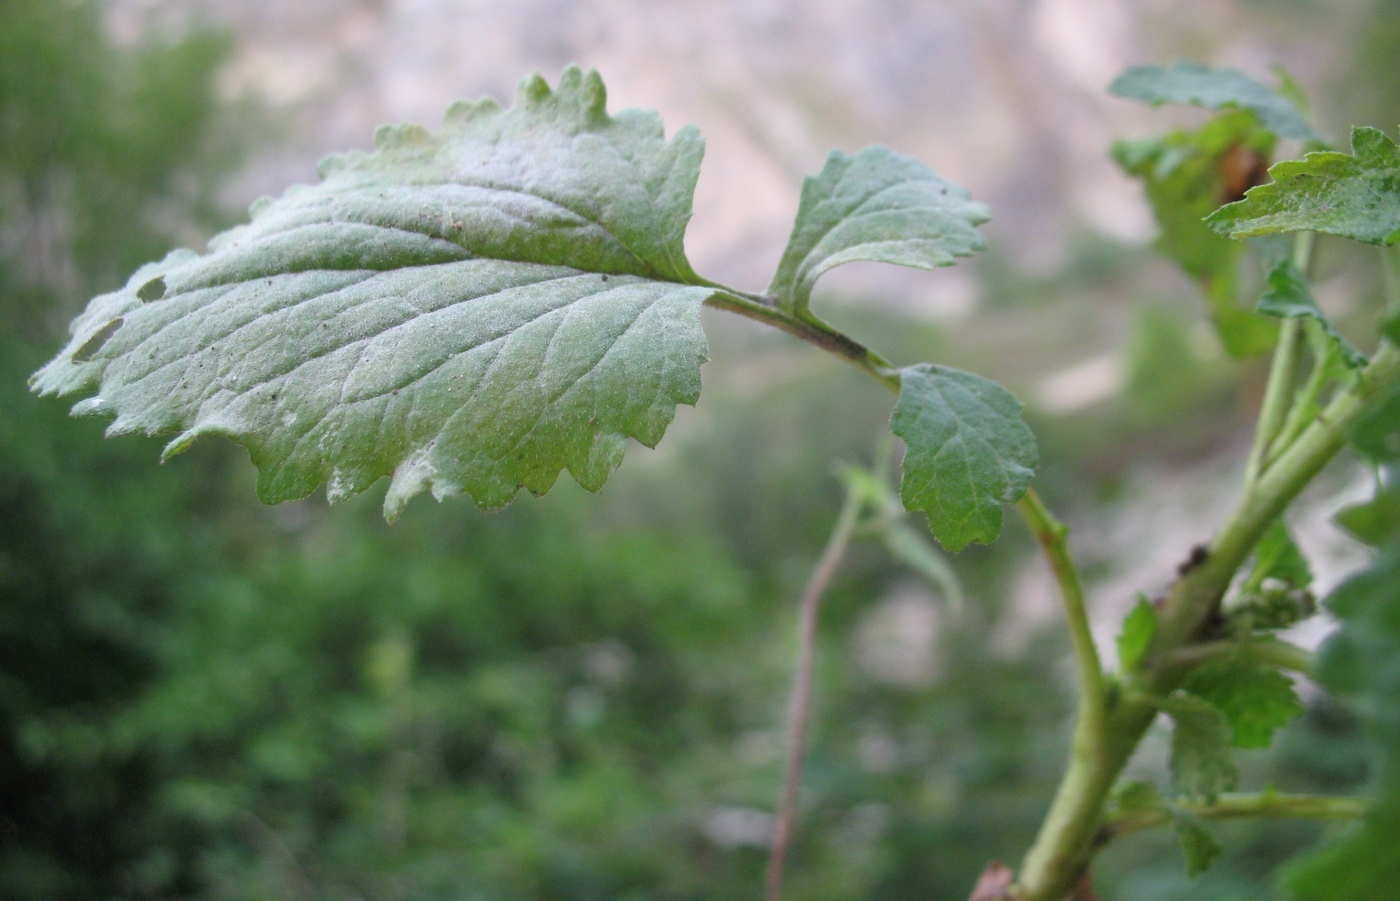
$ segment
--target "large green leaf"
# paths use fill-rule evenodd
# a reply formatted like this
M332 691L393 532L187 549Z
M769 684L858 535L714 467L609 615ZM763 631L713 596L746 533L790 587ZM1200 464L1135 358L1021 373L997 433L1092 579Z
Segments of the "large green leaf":
M1280 162L1268 170L1274 182L1251 189L1243 200L1227 205L1209 216L1207 222L1219 233L1237 238L1279 232L1313 231L1345 237L1372 244L1387 245L1400 241L1400 149L1385 133L1372 127L1354 127L1351 137L1352 155L1332 151L1307 154L1302 160Z
M246 446L260 471L259 494L267 502L302 497L325 481L331 501L362 491L381 476L392 475L385 512L392 517L415 494L428 488L439 498L465 492L485 507L506 505L522 486L542 494L566 467L583 486L596 490L619 463L629 436L651 446L660 439L678 404L696 402L706 348L698 311L712 292L685 261L682 244L704 142L692 127L666 140L656 114L630 110L610 117L600 77L570 67L553 92L538 75L524 81L511 110L488 100L453 105L438 136L414 125L379 130L375 152L331 157L322 164L322 181L254 205L252 222L215 238L205 256L182 250L139 270L122 290L96 298L74 324L73 340L32 382L44 394L96 393L74 411L114 417L109 434L178 432L165 454L177 453L203 434L222 434Z
M926 511L935 537L948 549L956 552L972 542L988 543L998 536L1003 516L999 504L1016 502L1027 490L1039 457L1034 437L1020 416L1021 404L1010 392L988 379L947 367L923 364L901 370L901 389L890 427L907 445L900 493L907 509Z
M819 175L805 179L799 209L789 242L768 291L782 308L794 312L805 311L816 279L831 269L851 261L874 261L927 269L946 266L985 247L985 241L974 228L991 218L986 207L971 200L968 192L941 179L922 162L875 145L852 156L833 150Z
M1236 70L1225 68L1216 69L1188 61L1178 61L1169 67L1149 66L1132 66L1118 76L1109 87L1110 94L1155 105L1167 103L1194 105L1213 110L1242 109L1252 112L1264 127L1276 135L1306 141L1321 142L1321 138L1307 123L1293 102L1282 95Z

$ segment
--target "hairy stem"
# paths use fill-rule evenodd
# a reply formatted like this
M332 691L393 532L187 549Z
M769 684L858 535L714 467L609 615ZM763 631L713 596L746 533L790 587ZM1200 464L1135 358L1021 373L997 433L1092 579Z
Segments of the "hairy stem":
M805 587L800 606L798 659L788 723L788 742L784 782L773 837L767 877L767 900L780 900L787 851L794 831L811 704L817 618L820 603L832 576L843 557L863 505L862 493L855 487L849 486L836 524L825 548Z
M1221 794L1213 804L1193 801L1174 801L1172 807L1203 819L1285 818L1330 819L1356 819L1365 816L1367 805L1363 799L1310 795L1290 795L1265 792L1258 794ZM1099 837L1100 845L1105 844L1119 837L1172 822L1172 809L1165 807L1154 809L1126 811L1110 818L1105 822Z

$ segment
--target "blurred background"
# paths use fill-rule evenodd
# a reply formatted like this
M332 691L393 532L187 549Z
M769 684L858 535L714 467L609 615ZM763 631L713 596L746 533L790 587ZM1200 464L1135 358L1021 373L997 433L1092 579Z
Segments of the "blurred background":
M258 197L313 178L321 154L369 144L375 124L408 120L433 126L456 97L510 96L519 77L576 62L603 72L612 105L659 108L670 129L696 123L709 142L687 246L698 271L739 288L761 290L783 249L804 174L817 172L828 150L882 143L919 157L993 207L987 253L930 274L856 263L822 280L818 309L901 364L933 359L995 377L1022 396L1042 447L1041 492L1072 526L1105 654L1135 590L1155 591L1231 506L1264 369L1224 354L1190 280L1151 252L1155 228L1140 191L1107 157L1110 141L1202 121L1194 110L1147 110L1106 96L1105 86L1125 64L1187 58L1240 68L1267 82L1280 64L1309 91L1323 132L1400 123L1400 3L1393 0L924 0L0 0L0 898L735 900L758 897L781 764L798 595L841 504L836 464L871 465L892 404L877 386L815 350L720 313L705 320L712 347L701 405L683 409L658 451L638 447L597 497L570 483L488 516L466 502L415 501L394 527L383 523L376 491L331 510L320 497L270 508L258 504L246 452L211 440L160 468L157 440L101 440L102 423L67 418L67 403L30 397L24 379L55 351L74 312L174 244L200 248ZM1073 674L1049 576L1013 516L1001 542L950 559L965 600L899 562L874 538L856 543L823 608L814 733L789 881L791 899L962 899L989 858L1018 858L1041 818L1064 760ZM1278 823L1221 828L1226 857L1193 883L1167 833L1135 836L1108 850L1098 869L1105 899L1268 899L1277 862L1318 840L1318 826ZM1356 721L1303 685L1311 709L1267 750L1244 755L1245 788L1348 791L1367 777ZM1362 555L1327 519L1367 483L1343 461L1303 500L1293 524L1326 590ZM1316 293L1341 326L1373 300L1374 261L1324 243ZM1160 782L1165 744L1151 737L1133 771Z

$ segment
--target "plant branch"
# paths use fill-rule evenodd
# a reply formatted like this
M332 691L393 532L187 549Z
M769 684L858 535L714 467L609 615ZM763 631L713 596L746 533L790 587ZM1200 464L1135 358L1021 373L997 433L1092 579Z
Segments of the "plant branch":
M1328 380L1328 359L1314 356L1312 368L1307 381L1299 391L1283 426L1268 450L1264 466L1270 465L1294 442L1318 411L1318 400ZM1320 329L1321 324L1314 320L1306 323L1305 328Z
M1385 342L1352 387L1338 393L1306 429L1248 489L1226 525L1197 561L1194 554L1161 604L1152 648L1133 692L1123 695L1107 708L1101 745L1088 754L1077 743L1042 830L1024 861L1013 896L1024 901L1061 901L1081 878L1093 854L1094 838L1110 788L1158 713L1157 700L1178 687L1191 667L1174 658L1181 648L1195 642L1217 611L1231 580L1265 530L1342 446L1346 429L1371 397L1400 374L1400 350Z
M1030 488L1016 505L1039 543L1059 585L1077 665L1080 688L1079 720L1095 735L1102 729L1104 694L1102 665L1092 636L1079 574L1069 552L1067 543L1068 527L1055 519L1034 490Z
M774 832L767 876L767 901L780 901L786 855L794 831L807 731L810 715L818 608L831 578L842 559L858 519L864 500L862 493L856 486L848 485L842 509L826 546L805 587L800 606L798 659L788 723L788 743L783 788Z
M1035 893L1038 886L1070 885L1082 875L1083 866L1062 850L1090 845L1099 820L1108 784L1104 779L1107 767L1105 721L1107 702L1101 663L1093 641L1079 576L1067 549L1067 527L1055 519L1032 489L1016 505L1038 540L1060 587L1079 673L1079 699L1071 745L1071 761L1035 841L1023 864L1018 889Z
M1258 479L1274 441L1278 437L1290 408L1297 369L1298 346L1300 342L1301 322L1299 318L1288 318L1281 323L1252 447L1246 464L1245 481L1246 491Z
M1339 450L1344 442L1346 430L1368 401L1385 385L1400 376L1400 349L1385 341L1351 388L1338 392L1316 418L1247 490L1225 526L1208 547L1200 563L1187 569L1174 585L1160 613L1158 630L1154 639L1153 656L1168 654L1197 637L1200 630L1216 611L1233 576L1269 525Z
M716 285L721 291L711 296L706 305L752 319L791 334L856 366L897 394L900 386L898 371L880 355L842 333L811 317L799 318L777 307L766 297L746 294Z
M1272 792L1241 794L1229 793L1220 795L1214 804L1195 801L1174 801L1172 807L1203 819L1286 818L1329 819L1355 819L1365 816L1367 805L1363 799L1314 795L1289 795ZM1099 841L1100 847L1119 837L1172 822L1172 808L1164 806L1159 808L1126 811L1107 818L1100 832Z
M1240 641L1227 640L1198 643L1181 648L1170 655L1169 664L1172 668L1181 667L1194 669L1206 664L1227 658L1242 651L1255 661L1266 665L1307 675L1311 672L1314 659L1313 653L1296 645L1276 639Z

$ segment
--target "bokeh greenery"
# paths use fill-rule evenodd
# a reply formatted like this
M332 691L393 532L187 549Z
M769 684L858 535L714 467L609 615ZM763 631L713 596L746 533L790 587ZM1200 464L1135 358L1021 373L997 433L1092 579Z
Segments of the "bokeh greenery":
M717 318L704 405L683 417L659 453L636 453L601 497L567 486L489 516L464 503L417 502L390 528L372 495L329 510L317 498L269 509L255 503L246 453L212 441L159 468L155 441L101 439L101 423L67 418L65 404L31 398L24 381L59 342L59 326L90 293L111 288L138 264L221 224L216 189L245 147L249 113L220 102L214 85L226 40L201 32L175 42L112 46L95 3L0 0L0 704L0 896L19 899L190 898L722 899L755 897L765 859L763 826L777 794L796 596L840 502L833 462L868 460L890 403L843 368ZM955 562L970 604L957 613L871 541L858 542L824 609L815 732L789 886L792 899L962 898L987 860L1026 847L1060 772L1069 706L1064 636L1036 628L1007 651L1008 589L1029 542L1013 525L998 546L966 552ZM1125 464L1166 422L1228 420L1244 369L1220 361L1181 378L1194 353L1182 313L1152 296L1137 305L1128 394L1109 409L1036 425L1047 453L1043 490L1053 499L1108 497ZM1226 858L1193 884L1166 835L1136 837L1106 857L1105 893L1130 899L1267 898L1275 865L1319 833L1308 825L1228 829ZM1320 703L1269 752L1247 758L1249 783L1346 792L1367 776L1355 722L1343 709ZM1145 256L1090 244L1061 275L1028 279L986 263L992 310L1019 316L1029 304L1115 294ZM931 670L905 678L862 665L858 636L910 591L937 620ZM956 359L980 355L925 324L867 317L860 330ZM1189 452L1211 433L1191 428L1166 443Z

